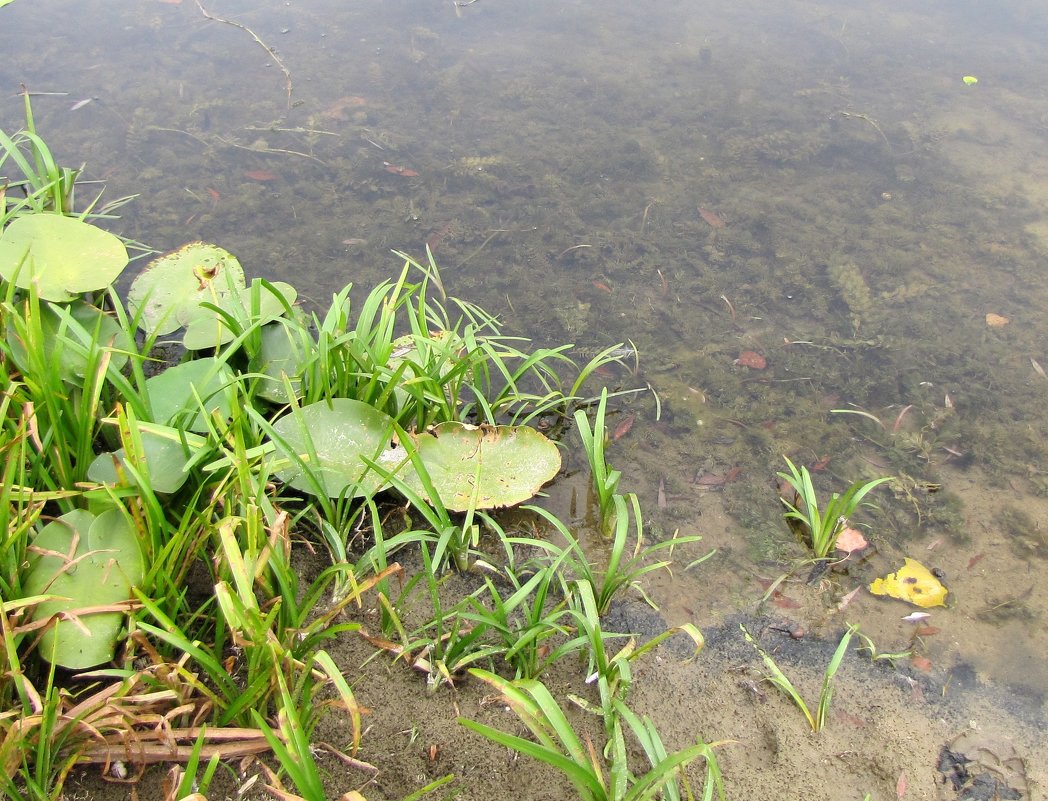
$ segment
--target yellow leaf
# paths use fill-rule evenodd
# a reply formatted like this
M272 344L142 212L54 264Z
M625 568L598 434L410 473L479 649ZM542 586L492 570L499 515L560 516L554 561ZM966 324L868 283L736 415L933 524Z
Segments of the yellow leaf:
M891 574L873 581L869 587L872 594L885 595L906 601L921 607L945 606L945 598L948 591L936 577L922 564L909 558L905 558L903 567Z
M986 326L993 328L998 328L1009 324L1010 320L1007 317L991 312L985 315Z

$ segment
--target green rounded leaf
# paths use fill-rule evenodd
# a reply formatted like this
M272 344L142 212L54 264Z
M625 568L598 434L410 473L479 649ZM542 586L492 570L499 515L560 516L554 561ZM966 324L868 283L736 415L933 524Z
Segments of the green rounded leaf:
M551 480L561 468L561 457L556 444L534 429L526 426L475 426L454 422L445 422L414 438L418 454L443 505L451 511L494 508L515 505L533 497L545 483ZM414 471L408 471L403 477L406 483L425 497L426 493L420 479Z
M22 215L9 224L0 237L0 276L24 290L35 284L39 298L59 302L69 302L79 294L107 288L114 282L129 262L127 250L119 238L110 233L79 219L51 213Z
M218 246L201 242L194 242L152 260L133 282L128 295L128 304L133 313L140 314L140 327L149 334L162 335L170 333L186 325L202 302L218 302L224 295L244 289L245 283L244 273L236 257Z
M371 460L388 472L393 472L406 460L406 453L402 446L393 442L394 422L392 418L368 404L351 399L335 399L328 402L320 402L296 409L278 420L273 427L280 440L275 445L289 457L294 456L292 465L277 470L276 475L295 488L305 492L336 498L345 492L354 497L373 494L386 486L387 482L369 467L366 460Z
M40 645L41 654L63 668L76 669L91 667L111 660L123 626L124 614L116 611L82 613L78 610L121 602L131 598L131 587L142 582L145 571L144 561L135 531L121 509L113 508L96 517L87 511L75 510L49 523L34 537L24 588L26 595L51 595L56 597L37 605L33 619L43 620L56 614L66 613L71 616L58 621L44 632Z
M185 469L192 455L193 448L203 446L203 438L182 432L174 428L157 425L141 426L137 434L141 443L141 456L129 466L125 449L100 454L92 462L88 469L88 478L94 482L110 484L126 483L132 487L138 483L131 469L148 477L148 482L154 491L160 493L174 493L185 483L189 476Z
M260 397L275 403L286 403L290 402L285 383L285 376L290 380L291 387L296 396L300 396L301 377L315 350L315 342L305 326L296 320L272 322L261 328L261 348L252 362L252 371L265 376L259 382L257 393Z
M87 372L89 361L98 355L91 356L92 348L112 348L109 366L110 370L119 371L128 361L128 353L134 346L129 335L112 316L85 301L78 299L69 304L40 303L39 329L33 320L21 320L16 323L13 315L8 317L7 338L13 360L23 373L32 374L38 372L30 366L28 351L38 354L57 368L63 380L79 385ZM18 307L20 311L28 308L28 303Z
M224 363L212 358L202 358L169 368L160 374L147 380L145 385L155 422L164 424L175 423L177 427L200 433L205 433L209 430L204 417L217 410L223 419L231 417L230 386L235 380L234 372ZM202 402L203 413L199 410Z
M284 315L286 308L292 305L297 298L297 291L289 284L282 282L274 282L249 289L241 289L223 294L213 301L221 312L207 306L199 305L189 312L183 343L188 350L199 350L218 347L233 340L236 335L225 321L225 314L240 322L242 326L268 323ZM258 299L256 307L251 295L258 291Z

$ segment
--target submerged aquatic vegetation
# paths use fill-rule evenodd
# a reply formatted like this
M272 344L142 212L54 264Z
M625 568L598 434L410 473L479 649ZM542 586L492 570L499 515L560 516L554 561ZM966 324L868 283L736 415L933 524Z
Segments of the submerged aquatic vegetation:
M859 631L857 626L849 625L825 669L821 686L817 705L814 714L793 683L785 674L767 651L761 648L744 625L740 627L747 642L751 644L761 657L769 672L766 678L791 700L804 715L813 732L818 732L824 727L834 691L833 679L838 671L851 639Z
M256 280L249 288L228 277L224 296L213 284L220 272L190 260L188 290L165 294L177 281L143 283L131 315L109 285L115 273L98 273L85 285L67 279L69 254L59 253L25 284L16 281L27 257L1 272L4 327L0 445L5 456L3 569L5 662L0 684L0 738L11 797L51 797L88 751L77 721L69 729L61 688L52 682L38 692L24 683L25 667L81 670L117 660L120 676L133 659L143 658L159 673L174 668L184 678L185 694L158 696L158 715L191 697L199 700L195 721L257 733L252 752L271 748L298 792L317 798L324 792L308 754L321 688L332 687L349 717L354 751L360 739L360 713L346 678L319 646L359 625L335 620L345 608L401 570L386 559L396 546L420 545L434 618L418 632L404 634L395 610L385 601L388 622L405 637L404 653L422 648L436 686L481 660L504 657L524 675L535 675L550 659L542 652L550 635L570 639L567 602L546 603L568 551L504 598L491 582L484 601L440 608L437 579L446 561L465 568L479 540L482 509L526 501L559 469L558 448L525 423L541 415L566 412L587 375L612 356L597 354L567 391L556 368L572 364L559 348L527 352L502 336L482 311L463 302L458 323L424 298L431 271L420 284L407 284L408 262L398 281L372 294L353 328L343 307L327 315L315 339L293 307L294 291ZM291 563L291 527L313 516L334 563L306 588ZM203 334L184 344L209 350L147 381L142 367L157 337L185 326L189 338L198 322ZM374 494L398 489L427 525L382 542ZM258 360L274 324L301 348L275 372ZM364 521L369 509L377 544L357 566L349 562L344 531ZM202 571L213 592L202 606L188 600L183 582L192 570ZM325 444L343 428L366 428L363 444L329 453ZM230 752L178 730L171 733L180 747L220 758ZM393 337L398 308L411 313L409 342ZM134 718L119 719L112 737L136 736ZM73 294L54 296L40 276L56 276ZM50 501L64 514L42 526L41 510ZM71 737L69 747L50 758L41 747ZM109 729L90 753L110 758ZM89 223L76 222L72 236L99 234ZM18 216L14 232L32 228L33 216ZM147 331L141 346L130 335L135 326ZM505 476L532 475L522 484Z
M706 776L703 799L712 798L715 791L723 801L724 793L718 764L711 745L701 741L675 752L667 752L651 719L637 716L622 701L616 701L612 733L606 748L600 752L588 737L580 737L565 712L542 683L534 680L508 681L492 673L475 669L470 673L494 687L534 737L535 741L509 734L475 721L459 718L460 724L492 741L543 762L563 773L572 782L581 801L638 801L652 798L661 792L665 798L676 799L680 797L677 784L684 766L699 759L706 761ZM646 772L635 774L628 767L625 734L628 730L640 745L650 767Z
M794 490L795 497L781 499L788 510L783 514L787 519L799 523L807 535L816 559L827 559L835 547L838 535L848 527L849 519L862 504L863 498L878 486L893 479L885 477L865 482L854 482L842 493L832 493L824 508L820 509L820 500L815 490L809 470L806 466L797 467L789 458L784 457L791 472L776 474Z

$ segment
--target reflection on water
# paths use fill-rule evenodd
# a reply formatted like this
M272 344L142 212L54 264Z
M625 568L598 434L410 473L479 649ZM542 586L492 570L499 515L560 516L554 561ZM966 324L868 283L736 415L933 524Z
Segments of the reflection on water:
M887 474L899 476L869 521L880 553L851 574L865 582L911 556L944 568L956 606L935 616L948 636L927 641L927 653L947 684L952 667L1044 697L1043 568L1048 555L1048 437L1045 256L1048 251L1048 101L1039 78L1047 73L1048 16L1039 3L860 3L530 2L252 3L83 3L17 1L0 12L5 92L30 87L39 128L66 162L87 161L87 177L107 181L109 194L140 193L117 228L162 251L194 239L216 241L236 253L252 274L293 281L305 295L321 299L350 280L366 286L398 268L391 247L421 255L429 244L455 292L501 315L508 329L547 342L574 341L582 351L632 338L641 353L640 367L615 378L627 386L650 384L661 400L661 417L650 394L631 403L638 422L611 452L663 531L698 531L722 552L669 615L715 616L755 601L775 559L800 554L783 524L771 480L784 455L822 468L824 486ZM865 597L863 623L876 637L900 638L902 607ZM18 128L21 100L11 95L0 108L4 130Z

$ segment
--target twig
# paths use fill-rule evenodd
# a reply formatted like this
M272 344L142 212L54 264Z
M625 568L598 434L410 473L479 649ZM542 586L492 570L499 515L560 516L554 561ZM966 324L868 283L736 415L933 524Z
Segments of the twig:
M287 106L291 108L292 84L291 73L273 48L268 45L248 27L238 22L219 17L212 14L204 8L200 0L196 0L196 5L205 18L239 28L247 33L264 49L277 65L285 77L287 90Z
M889 150L892 149L891 144L887 137L877 122L866 114L854 113L841 110L837 112L840 116L848 118L854 118L863 120L870 124L880 135L885 142Z
M572 246L565 249L556 256L555 260L558 260L564 256L568 253L578 249L591 248L594 246L588 244L580 244Z
M216 135L215 138L224 145L239 149L257 153L280 154L298 156L315 161L326 166L325 162L317 157L307 153L288 149L265 147L261 148L243 145L239 144L232 140Z

